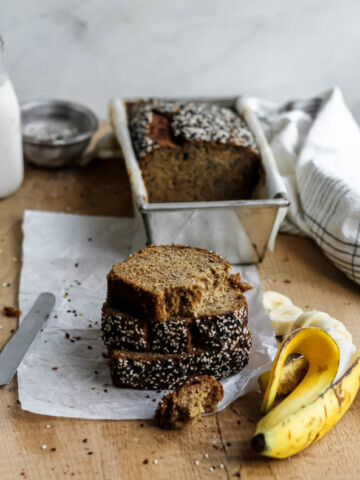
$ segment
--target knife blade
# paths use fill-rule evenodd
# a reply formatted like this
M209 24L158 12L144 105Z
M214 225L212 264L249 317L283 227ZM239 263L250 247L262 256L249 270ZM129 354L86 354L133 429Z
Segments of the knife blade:
M55 296L51 293L45 292L39 295L39 296L29 312L23 320L19 328L0 353L0 385L5 385L9 383L16 372L22 361L35 339L44 323L48 318L55 304Z

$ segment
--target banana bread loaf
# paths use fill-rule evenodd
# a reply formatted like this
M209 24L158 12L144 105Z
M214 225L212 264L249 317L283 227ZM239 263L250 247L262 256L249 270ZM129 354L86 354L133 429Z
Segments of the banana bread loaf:
M130 130L134 148L148 193L150 202L181 202L244 199L250 198L262 172L259 150L253 135L241 117L233 110L216 105L204 103L192 103L178 104L174 102L165 102L158 100L152 100L127 104Z
M202 249L176 245L168 245L160 246L152 245L136 253L120 264L113 266L107 277L108 281L108 290L107 299L110 305L120 307L132 312L145 315L152 321L166 321L172 316L196 316L203 303L210 299L215 299L223 294L229 285L229 264L217 254Z
M243 292L252 287L241 281L239 274L229 275L230 265L217 254L201 249L175 245L152 245L131 256L119 265L114 265L108 276L108 296L103 308L102 327L104 343L108 346L112 379L115 386L142 389L168 389L176 387L193 375L212 375L218 379L237 373L247 364L251 345L251 335L247 328L247 305Z

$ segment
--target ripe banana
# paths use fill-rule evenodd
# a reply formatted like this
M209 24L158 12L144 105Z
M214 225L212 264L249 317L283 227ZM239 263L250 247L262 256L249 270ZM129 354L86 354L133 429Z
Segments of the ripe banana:
M286 305L289 306L293 305L293 303L290 298L280 293L273 291L268 291L263 294L263 304L267 311L269 312L274 309L278 307Z
M338 369L339 359L339 350L335 342L329 334L318 328L311 327L295 331L288 336L280 347L274 361L262 406L262 411L266 414L259 422L251 444L257 452L267 456L278 458L285 458L295 454L306 448L320 439L340 420L352 403L360 386L360 349L358 349L346 371L337 381L333 382ZM278 388L281 370L287 356L292 353L302 354L309 361L309 368L304 378L291 394L276 406L272 408Z
M283 305L270 311L269 315L272 323L272 326L276 336L283 336L289 334L292 330L293 325L299 316L303 313L302 309L294 305Z

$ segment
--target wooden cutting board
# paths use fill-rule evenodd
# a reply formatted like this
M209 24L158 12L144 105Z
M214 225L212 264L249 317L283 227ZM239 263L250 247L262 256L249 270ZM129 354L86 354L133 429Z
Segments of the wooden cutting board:
M261 397L256 391L238 400L224 411L210 416L183 431L166 432L155 427L152 421L105 421L47 417L23 411L18 401L16 377L8 387L0 387L0 480L20 478L40 480L75 478L110 480L127 479L247 479L360 479L358 452L360 444L360 393L348 412L338 425L318 443L293 458L280 461L260 457L251 450L249 443L259 417ZM85 169L76 168L48 171L27 166L24 184L16 194L0 202L0 310L6 305L17 306L20 273L21 269L22 215L25 208L96 215L119 216L130 216L132 212L130 191L123 160L93 163ZM294 302L305 310L317 309L326 311L343 322L352 333L356 344L360 345L360 288L349 280L327 260L318 247L310 239L281 235L277 239L275 253L269 253L259 268L264 290L273 289L290 296ZM4 345L17 325L17 319L0 314L0 348ZM104 123L98 136L109 129Z

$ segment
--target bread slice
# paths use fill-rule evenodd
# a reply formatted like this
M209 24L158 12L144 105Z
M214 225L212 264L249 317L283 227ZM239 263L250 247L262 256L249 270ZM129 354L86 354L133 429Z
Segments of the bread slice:
M216 411L217 405L223 398L224 392L222 385L213 377L209 376L197 376L190 379L183 385L173 392L166 394L160 402L155 413L155 421L160 428L167 429L179 429L199 419L203 413L211 413Z
M199 351L189 354L161 354L149 352L136 352L124 350L115 350L109 349L110 367L113 384L118 387L122 387L151 390L176 388L190 377L196 375L208 375L213 376L218 380L239 372L248 362L251 343L251 334L246 329L234 347L216 352L210 351Z
M108 294L107 299L111 306L122 306L128 311L145 314L152 321L166 321L172 316L196 316L201 308L203 303L210 299L222 295L228 286L229 282L229 264L217 254L201 249L177 245L166 245L160 246L152 245L136 253L120 264L113 266L107 277L108 281Z
M111 306L106 302L103 306L102 313L102 337L106 346L115 349L123 349L139 351L149 351L161 353L190 353L199 349L210 350L218 350L231 347L238 339L247 325L248 316L247 303L245 298L238 287L233 286L228 288L224 294L216 299L208 299L200 309L196 318L173 317L165 322L152 322L143 317L138 317Z

